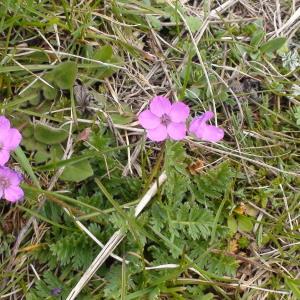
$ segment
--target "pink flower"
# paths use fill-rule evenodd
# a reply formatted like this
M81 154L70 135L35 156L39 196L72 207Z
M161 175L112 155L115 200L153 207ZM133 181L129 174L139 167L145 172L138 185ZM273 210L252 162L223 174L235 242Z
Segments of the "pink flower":
M3 198L12 203L22 200L24 196L24 192L23 191L19 186L22 180L22 176L18 173L12 170L7 167L4 167L0 166L0 199Z
M181 140L185 138L186 134L186 119L188 118L190 110L188 106L182 102L178 102L171 104L169 100L165 97L161 96L157 96L152 99L150 105L150 109L144 111L139 115L138 119L141 126L145 128L147 132L147 136L150 140L158 142L166 140L168 138L175 140Z
M220 140L224 137L224 130L215 126L209 125L206 124L206 122L214 117L214 113L210 111L206 112L200 116L193 119L191 123L189 128L189 132L192 133L198 138L204 141L214 142L218 142Z
M0 166L3 166L9 159L10 155L10 151L12 151L16 149L20 143L21 141L21 136L20 132L16 129L11 127L9 120L5 117L4 116L0 116Z

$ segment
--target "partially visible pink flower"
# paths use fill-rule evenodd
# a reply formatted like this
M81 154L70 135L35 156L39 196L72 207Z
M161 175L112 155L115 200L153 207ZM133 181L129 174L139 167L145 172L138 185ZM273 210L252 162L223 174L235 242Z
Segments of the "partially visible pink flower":
M224 130L215 126L206 124L206 122L214 117L214 113L210 111L206 112L200 116L193 119L191 123L189 128L189 132L192 133L198 138L204 141L214 142L218 142L220 140L224 137Z
M188 106L182 102L176 102L172 104L171 103L168 98L161 96L157 96L153 98L150 104L150 109L144 111L139 115L138 119L141 126L145 128L147 132L147 136L150 140L158 142L166 140L168 138L175 140L181 140L185 138L186 134L186 119L188 118L190 110Z
M7 167L4 167L0 166L0 199L3 198L10 202L14 203L23 199L24 195L24 194L23 190L19 186L22 180L22 176L18 173L12 170Z
M0 166L3 166L9 159L10 155L10 151L14 151L18 146L20 143L22 138L20 133L17 129L13 128L11 128L11 125L9 121L6 117L2 116L0 116Z

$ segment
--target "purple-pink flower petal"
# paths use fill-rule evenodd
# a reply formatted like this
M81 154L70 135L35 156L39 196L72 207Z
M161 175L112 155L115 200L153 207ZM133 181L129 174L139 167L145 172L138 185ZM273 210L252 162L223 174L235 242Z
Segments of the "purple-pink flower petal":
M1 149L1 146L0 149L0 166L4 166L6 164L10 157L10 155L9 151L5 150L6 149Z
M4 116L0 116L0 166L3 166L9 159L9 152L14 150L19 146L22 137L20 133L17 129L13 128L10 127L10 123L8 119Z
M161 124L160 125L153 129L151 129L147 130L147 136L150 140L158 142L165 141L163 140L167 139L168 135L166 126L165 126Z
M215 126L206 124L207 121L211 119L214 115L213 112L209 111L198 117L193 119L191 123L189 128L189 132L193 133L196 137L204 141L214 142L218 142L220 140L224 137L224 130Z
M163 96L156 96L151 100L149 109L142 112L138 117L140 125L146 129L147 136L150 140L159 142L164 140L168 138L175 140L181 140L185 138L187 129L186 126L186 121L189 115L190 111L189 107L182 102L178 102L171 104L170 100Z
M0 199L3 198L10 202L14 202L22 200L24 196L24 192L23 191L19 186L22 180L22 176L19 173L12 170L7 167L0 167Z
M214 117L214 113L212 111L208 111L204 113L199 117L202 122L206 122Z
M201 122L200 118L202 117L197 117L193 119L190 124L189 128L189 132L195 134L196 134L197 130L201 123Z
M19 173L8 168L6 168L6 172L4 172L4 173L9 180L11 185L18 185L22 182L23 178L23 176Z
M23 191L19 186L13 186L13 185L6 189L5 188L4 195L5 199L10 202L14 203L22 200L24 196L24 192Z
M200 116L193 119L190 125L189 130L191 132L196 134L197 129L204 124L206 124L206 122L214 117L214 113L210 111L207 111Z
M150 111L155 115L158 117L160 117L164 114L169 114L169 113L171 109L171 104L168 98L161 96L158 96L154 97L150 104Z
M177 103L173 103L170 111L169 115L172 121L178 123L185 122L189 115L190 111L189 107L185 104L182 102L175 102Z
M160 123L160 118L155 115L149 110L145 110L139 114L138 118L140 125L146 129L152 129L157 127Z
M186 136L186 127L185 123L179 123L171 122L167 127L167 132L171 139L176 140L181 140L185 138Z
M10 151L15 150L19 145L21 141L22 137L20 133L17 129L13 128L12 128L8 130L7 139L4 145L5 148Z
M217 142L224 138L224 130L215 126L205 124L201 127L200 127L196 133L196 136L200 139L204 141L213 142Z
M2 129L6 130L10 128L10 122L6 117L2 116L0 116L0 129Z

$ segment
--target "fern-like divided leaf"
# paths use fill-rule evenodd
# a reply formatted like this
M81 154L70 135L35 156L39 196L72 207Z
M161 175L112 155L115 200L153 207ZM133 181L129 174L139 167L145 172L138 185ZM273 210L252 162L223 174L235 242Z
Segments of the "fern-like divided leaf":
M234 257L227 256L219 254L210 254L212 253L208 254L208 255L205 267L211 272L217 275L221 276L225 275L230 276L234 276L238 267L238 263Z
M42 279L37 281L35 285L35 288L29 290L31 291L26 295L26 300L30 300L51 299L66 299L67 295L68 295L69 289L65 287L63 283L52 273L48 271L43 274L43 278Z
M194 205L191 206L189 203L184 203L178 210L176 215L176 219L171 221L173 229L177 231L178 238L183 233L187 236L185 237L190 237L194 240L201 238L207 239L210 235L213 223L213 217L211 212L207 210L201 209L198 206ZM178 231L180 229L181 233Z
M167 197L170 202L177 202L182 200L184 196L190 185L189 177L186 170L187 164L185 161L186 159L186 153L182 143L174 143L169 140L166 144L166 150L165 157L166 155L165 164L165 168L168 178L168 179L164 187Z
M116 299L120 299L121 297L122 287L121 289L122 283L122 276L119 275L122 274L122 266L118 264L119 265L114 265L111 267L109 272L107 272L105 279L107 283L104 290L104 299L111 300ZM131 277L130 277L126 274L129 273L133 273L128 271L128 272L125 271L126 283L126 288L125 286L126 292L127 292L135 288L135 284Z
M201 174L195 177L194 176L194 180L195 186L193 186L193 191L196 197L196 200L201 203L205 201L206 198L213 199L219 199L222 195L227 189L234 175L230 167L226 162L217 168L209 171L206 175Z
M52 254L56 256L61 265L67 265L71 263L76 270L83 267L86 268L91 262L93 258L94 254L91 248L91 241L83 234L76 232L62 238L54 244L50 245L50 250Z

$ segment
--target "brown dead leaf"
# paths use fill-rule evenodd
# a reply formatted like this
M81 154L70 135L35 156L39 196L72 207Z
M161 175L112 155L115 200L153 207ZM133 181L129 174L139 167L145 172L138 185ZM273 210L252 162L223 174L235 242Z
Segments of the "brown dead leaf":
M233 239L229 241L228 250L231 253L236 254L238 252L239 248L237 239Z
M191 163L188 167L189 172L193 175L195 175L199 173L200 173L204 166L204 161L200 159L197 159L195 162Z

